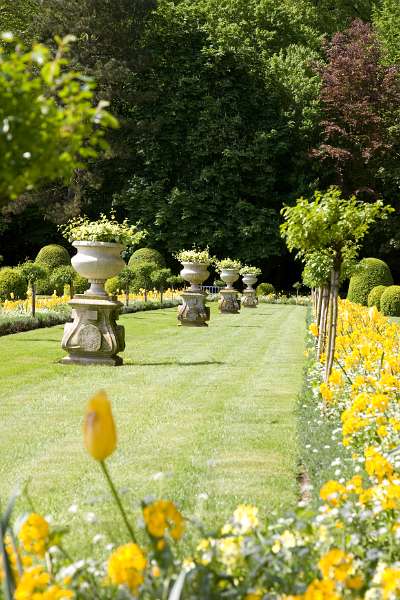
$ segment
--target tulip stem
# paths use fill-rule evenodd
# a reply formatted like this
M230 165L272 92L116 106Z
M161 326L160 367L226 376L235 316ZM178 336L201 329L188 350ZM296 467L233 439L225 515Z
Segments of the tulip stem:
M128 520L125 510L121 502L120 498L116 489L106 466L105 461L100 461L100 465L107 481L111 490L113 496L115 500L123 519L126 526L133 541L133 542L137 543L136 537L133 530L131 525Z

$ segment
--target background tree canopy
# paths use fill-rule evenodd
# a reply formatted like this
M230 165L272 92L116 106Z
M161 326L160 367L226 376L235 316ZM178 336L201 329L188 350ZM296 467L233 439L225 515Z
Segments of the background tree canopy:
M74 65L98 81L98 94L109 98L113 115L117 116L122 127L108 134L111 153L91 161L88 169L76 172L68 185L45 187L37 197L40 201L15 215L5 214L0 241L11 243L27 212L41 224L45 215L45 229L37 229L37 245L58 240L54 223L79 210L95 217L114 203L120 213L136 221L140 219L149 233L148 243L167 255L185 246L208 244L214 253L233 256L279 273L283 281L273 281L280 286L299 279L299 266L294 265L279 236L279 215L282 204L292 204L298 196L312 193L318 187L337 183L337 174L310 155L326 138L326 103L324 99L325 73L332 72L332 52L327 51L332 36L350 26L354 19L363 19L370 34L353 39L349 29L350 43L367 43L379 77L390 72L395 81L400 52L398 29L400 6L393 0L340 0L334 3L321 0L183 0L73 0L65 4L55 0L18 0L19 10L0 13L0 29L13 29L27 38L49 42L54 34L72 33L78 38L72 49ZM384 161L377 155L363 172L362 184L396 205L400 183L397 173L396 100L383 98L385 132L388 125L391 148L385 146ZM393 251L396 216L386 223L385 235L378 229L381 254ZM361 92L364 111L381 110L374 97L371 106ZM346 79L354 66L349 59L341 74ZM348 148L348 139L335 140L336 148ZM18 248L10 248L15 260L24 259ZM350 143L356 157L358 149L356 137ZM336 115L332 109L328 116L334 127ZM367 78L360 73L358 91Z

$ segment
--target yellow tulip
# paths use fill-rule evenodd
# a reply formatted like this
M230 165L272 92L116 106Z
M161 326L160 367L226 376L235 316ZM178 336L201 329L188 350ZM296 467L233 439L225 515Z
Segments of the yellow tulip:
M90 455L99 462L104 460L115 451L117 441L116 430L110 404L107 395L104 391L98 391L91 399L88 404L86 411L84 425L84 440L86 448Z

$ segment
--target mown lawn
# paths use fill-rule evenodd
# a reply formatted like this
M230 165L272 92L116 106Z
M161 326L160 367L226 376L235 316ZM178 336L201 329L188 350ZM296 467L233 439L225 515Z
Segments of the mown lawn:
M88 399L97 389L104 388L112 401L119 437L118 449L109 462L118 487L124 492L127 505L138 508L140 498L153 494L173 498L186 514L201 513L210 525L221 524L239 502L256 503L263 512L291 507L297 497L294 405L302 380L305 322L305 307L261 304L256 310L245 309L238 315L218 315L214 303L210 327L197 329L177 327L175 308L121 317L126 329L127 348L124 354L125 365L118 368L65 366L57 363L63 355L60 345L62 326L0 338L0 495L3 502L15 486L29 480L29 493L37 509L63 522L76 521L86 539L96 526L80 524L89 511L99 515L113 536L119 527L104 503L107 496L98 465L87 456L82 445L82 416ZM69 513L67 509L73 503L78 503L78 514Z

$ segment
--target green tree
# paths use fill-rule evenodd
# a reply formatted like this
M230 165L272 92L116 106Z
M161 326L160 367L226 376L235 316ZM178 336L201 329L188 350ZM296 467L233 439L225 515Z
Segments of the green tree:
M172 275L171 270L167 268L162 269L157 269L151 273L151 277L152 283L155 289L160 293L160 298L162 304L163 301L163 295L166 288Z
M7 46L0 48L0 120L2 127L0 138L0 205L5 203L49 180L69 178L75 169L83 167L87 159L97 156L98 151L107 147L104 138L105 128L117 125L116 120L104 109L105 103L101 102L96 106L92 105L94 90L94 82L84 78L77 72L69 70L66 55L71 38L60 39L57 51L54 56L45 45L36 44L28 52L20 45L15 45L13 39L6 35Z
M297 256L305 262L312 253L319 252L330 256L332 261L329 286L329 302L323 309L329 317L321 320L320 335L320 347L324 342L326 336L326 362L325 379L327 380L331 372L334 358L336 334L339 285L342 269L355 260L359 248L359 244L369 230L370 225L380 218L385 218L392 209L384 206L382 201L378 200L373 205L357 200L355 196L348 198L343 198L338 188L332 187L325 192L316 192L312 201L302 198L298 199L295 206L286 206L282 211L285 221L281 226L281 231L290 251L297 250ZM327 332L327 322L329 326Z
M384 60L387 65L400 65L400 3L396 0L384 0L376 4L374 9L373 20L376 29L383 49L383 56Z
M125 296L125 305L128 306L129 304L129 297L130 291L135 279L135 272L130 266L125 266L121 271L117 277L119 286L119 288L124 290Z
M64 286L68 285L70 289L70 296L72 300L74 293L74 282L77 274L73 267L68 265L63 265L65 266L60 266L50 273L50 282L53 288L59 290L63 290Z
M35 317L36 311L36 282L41 279L47 276L47 270L42 265L35 263L31 261L27 261L21 265L20 264L19 270L21 274L29 285L31 289L31 313L33 317Z
M144 301L147 302L147 293L153 286L152 274L158 267L154 263L150 262L139 262L131 267L130 268L133 274L132 288L135 292L139 292L142 288L144 291Z

